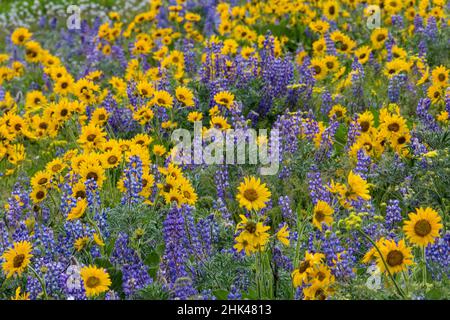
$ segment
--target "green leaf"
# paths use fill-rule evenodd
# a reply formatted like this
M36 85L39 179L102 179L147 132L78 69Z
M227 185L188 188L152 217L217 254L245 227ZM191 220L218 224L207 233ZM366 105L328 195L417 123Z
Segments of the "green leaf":
M216 289L218 290L213 290L213 293L216 298L220 300L227 300L229 292L226 290L220 289Z

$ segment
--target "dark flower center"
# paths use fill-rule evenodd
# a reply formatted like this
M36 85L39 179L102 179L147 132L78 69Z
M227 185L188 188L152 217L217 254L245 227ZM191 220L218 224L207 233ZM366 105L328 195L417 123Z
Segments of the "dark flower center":
M316 75L320 74L321 72L321 67L319 66L314 66L314 70Z
M245 230L252 234L256 232L256 223L251 221L247 222L245 226Z
M333 6L331 6L328 11L329 11L330 16L331 15L334 15L335 13L335 7Z
M13 267L16 268L20 268L22 266L24 259L25 261L25 256L24 254L20 254L16 256L15 256L13 260Z
M397 123L392 123L388 125L388 129L389 131L398 132L400 128L400 125Z
M420 236L423 237L424 237L430 233L432 229L432 228L430 224L427 220L423 219L421 219L415 224L414 229L415 233Z
M41 190L36 193L36 198L39 200L43 199L45 196L45 195L44 191L41 191Z
M370 123L367 121L362 121L360 124L361 130L362 132L366 132L368 131L370 127Z
M93 179L97 181L98 177L97 173L93 172L89 172L86 177L88 178L86 179Z
M86 195L85 191L81 190L80 190L76 192L75 197L78 198L84 199L86 196Z
M110 164L114 164L117 163L118 159L116 156L113 155L109 157L108 158L107 162Z
M300 273L304 273L310 266L310 264L309 260L307 260L302 262L301 262L298 268L298 269Z
M94 276L90 276L86 282L86 286L90 288L94 288L98 286L100 283L100 279Z
M406 138L402 136L403 137L399 137L397 140L398 144L404 144L406 142Z
M186 191L184 191L183 194L186 199L190 199L191 197L191 196L190 192Z
M380 42L384 40L385 40L385 35L383 34L379 34L376 39L379 43Z
M244 196L248 201L252 202L258 199L258 192L257 194L256 190L250 188L244 191Z
M319 210L315 212L315 218L318 222L322 222L325 218L325 214L320 210Z
M401 251L397 250L392 250L394 251L390 251L387 256L387 262L389 266L394 267L402 264L403 262L404 257Z
M317 278L319 281L323 281L326 277L326 275L322 272L320 271L319 273L318 271Z

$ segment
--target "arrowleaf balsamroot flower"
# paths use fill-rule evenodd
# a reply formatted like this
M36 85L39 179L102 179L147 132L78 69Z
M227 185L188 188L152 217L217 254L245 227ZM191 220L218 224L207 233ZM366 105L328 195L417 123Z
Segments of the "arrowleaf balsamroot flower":
M410 242L419 246L424 247L430 244L433 244L436 238L439 237L439 233L443 226L441 222L441 218L437 212L433 209L428 207L426 208L416 208L416 212L414 214L413 212L408 215L409 219L405 221L403 228L406 235Z
M30 259L34 256L31 254L32 250L32 244L27 241L21 241L13 243L13 247L7 250L3 253L2 258L5 260L2 265L3 270L8 278L9 278L15 274L21 275L25 270L30 263Z
M271 193L267 188L265 183L261 183L260 178L253 177L245 177L243 182L241 182L238 188L238 193L236 197L239 203L240 207L243 207L250 211L253 210L259 210L266 207L266 203L270 200Z
M85 291L87 297L94 297L108 290L112 282L111 282L109 274L103 269L90 265L91 266L86 266L81 269L80 274L83 281Z

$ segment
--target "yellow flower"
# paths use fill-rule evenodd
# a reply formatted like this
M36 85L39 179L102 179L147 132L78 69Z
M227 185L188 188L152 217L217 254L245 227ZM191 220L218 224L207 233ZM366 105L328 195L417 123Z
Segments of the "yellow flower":
M251 255L251 253L256 252L255 248L251 242L251 238L249 234L247 233L242 232L242 233L238 235L235 239L236 243L233 247L240 253L243 249L244 250L246 255Z
M253 248L248 250L254 251L263 250L270 236L267 232L270 228L269 226L264 226L262 222L257 222L247 219L244 215L240 215L241 221L237 224L236 230L243 230L240 234L236 239L237 245L241 247L240 252L245 246L243 245L247 244L253 246Z
M446 124L448 123L450 119L450 115L448 111L442 110L444 111L441 111L437 117L436 116L437 121L442 122L440 123Z
M155 91L153 101L156 105L168 108L172 108L173 106L173 99L171 95L166 91L161 90L159 91Z
M395 274L396 273L407 270L407 267L413 264L413 257L411 253L411 249L406 246L404 240L399 240L398 244L393 240L384 240L380 245L379 249L380 249L383 258L390 272ZM377 264L381 272L386 272L386 267L381 259L377 254Z
M92 179L96 181L97 185L97 186L101 188L105 179L106 179L105 174L105 170L99 165L95 165L83 162L80 167L80 171L79 173L85 182L86 180Z
M380 126L380 131L384 132L386 136L390 138L392 136L397 135L406 130L407 128L406 124L406 120L402 117L398 115L394 114L393 115L387 114L383 116L382 122ZM381 114L380 117L381 119Z
M438 154L439 153L435 150L431 151L430 151L422 155L425 157L429 158L433 158L437 156Z
M441 218L439 215L434 209L428 207L426 208L416 208L416 213L409 213L409 220L405 221L403 229L407 237L411 243L424 247L435 242L435 238L439 237L439 233L443 226L441 222Z
M337 57L333 55L326 55L323 59L324 64L327 69L327 73L331 73L334 72L339 69L339 61Z
M25 106L27 110L32 110L43 106L47 104L47 99L43 94L42 92L38 91L31 91L26 94L26 101Z
M375 258L376 260L377 255L378 255L377 251L375 247L372 247L364 256L362 260L361 261L362 263L367 264L371 263Z
M211 128L213 128L224 131L224 130L231 128L231 126L223 116L213 116L212 118L211 116L210 124Z
M386 63L384 73L388 78L392 78L393 76L397 75L402 72L405 72L409 70L409 66L407 62L403 59L397 58L398 59L393 59L393 60Z
M58 158L56 158L47 164L46 167L47 172L52 172L53 174L60 173L66 166L62 160Z
M303 289L304 299L305 300L326 300L328 297L332 292L329 287L325 285L325 286L320 283L316 282L305 288Z
M242 181L238 189L238 193L236 197L239 203L240 207L244 207L248 210L259 210L266 207L266 202L270 200L271 193L267 188L265 183L261 184L260 178L250 177L245 177L243 183Z
M145 81L141 82L139 82L136 87L136 89L141 97L152 97L155 91L154 86L149 83Z
M328 115L330 119L336 118L336 120L341 120L345 118L347 110L346 108L339 104L337 104L333 106Z
M77 202L76 206L72 208L67 217L67 220L72 220L81 218L83 216L88 204L86 199L79 199Z
M194 95L191 90L185 87L177 87L175 93L175 95L178 101L182 103L184 106L189 107L193 107L194 105Z
M330 268L327 265L321 264L314 268L310 275L311 277L310 283L314 285L315 284L324 287L334 283L335 279L331 272Z
M441 65L441 66L434 68L432 72L432 78L433 84L440 86L446 86L448 82L448 74L449 72L445 66Z
M85 199L86 197L86 192L85 185L84 183L80 181L72 188L72 196L76 199Z
M11 247L3 253L2 258L5 260L2 265L3 270L6 274L7 278L9 278L16 273L20 276L25 270L29 264L30 260L33 255L31 254L32 250L32 244L27 241L14 242L12 249Z
M323 56L325 53L327 48L326 44L326 40L322 37L316 41L313 42L313 50L314 56ZM302 61L305 56L307 56L306 52L305 54L306 55L302 57Z
M196 202L198 197L194 189L190 184L191 183L182 183L180 187L180 192L183 198L183 202L184 202L190 205L194 206Z
M317 32L321 34L323 34L328 31L328 30L330 26L328 22L320 20L317 21L309 23L309 27L315 32Z
M93 239L95 243L99 246L101 246L101 247L105 245L104 241L102 240L101 236L96 233L93 234Z
M217 104L225 106L228 108L230 108L234 101L235 97L233 94L227 91L222 91L214 95L214 100Z
M157 144L153 146L153 153L158 156L162 156L161 157L167 152L166 148L163 145Z
M381 49L384 45L384 44L388 37L388 30L385 28L377 28L379 29L374 29L374 30L371 35L372 47L375 49Z
M106 168L115 168L119 166L122 160L122 154L120 148L117 146L102 154L101 158L102 160L102 165Z
M203 117L202 113L195 111L188 113L188 117L187 120L192 123L197 121L201 121Z
M254 48L250 47L246 47L242 48L241 52L241 56L246 60L247 60L254 54L255 50Z
M276 235L278 240L284 245L287 246L289 246L290 242L289 241L289 230L287 225L285 224L277 233Z
M357 57L360 64L364 64L368 61L370 57L371 49L367 46L363 46L361 47L354 52L355 56Z
M133 115L133 119L134 119L140 123L141 125L145 125L146 124L152 120L154 116L154 113L150 106L147 105L140 108L136 111L135 111Z
M106 142L106 134L101 128L94 124L90 124L87 126L82 127L82 131L78 141L82 146L88 150L92 149L97 148L97 149L102 147L102 144Z
M12 33L11 37L11 41L16 45L23 45L27 40L31 38L32 34L33 33L30 33L28 29L24 28L18 28Z
M367 133L374 125L374 117L371 111L368 110L363 113L358 115L358 123L360 126L362 134L363 133Z
M47 171L38 171L33 177L31 180L31 184L33 188L37 188L39 187L44 188L50 185L51 180L52 176L51 172Z
M336 20L339 15L339 6L337 1L331 0L333 1L326 1L323 5L323 13L327 19L332 20Z
M442 98L442 87L438 84L433 84L428 88L427 95L429 97L433 104L437 104L437 103L441 102Z
M348 188L345 195L347 199L356 200L361 197L364 200L370 200L371 198L369 191L369 184L362 178L358 175L353 173L353 171L350 171L348 177Z
M30 294L26 292L22 293L21 292L21 288L20 286L16 289L15 294L15 296L10 299L13 300L30 300L29 296Z
M309 277L317 266L320 265L325 257L323 253L309 253L308 250L305 254L305 259L299 263L298 267L293 271L291 275L293 283L294 288L301 286L309 281Z
M169 192L165 193L164 194L166 204L170 204L175 203L179 208L184 203L183 199L183 195L180 193L178 189L174 188L172 188Z
M317 227L318 229L322 231L322 223L324 223L329 226L332 224L333 220L332 213L333 215L334 211L332 207L326 202L321 200L319 200L315 206L314 208L313 215L313 225Z
M89 242L89 237L85 236L80 238L79 238L75 240L74 246L77 251L81 251Z
M95 266L90 265L82 268L80 272L81 277L83 280L84 286L86 293L86 297L93 297L98 295L108 290L111 284L110 276L104 269L98 268Z
M96 125L101 125L105 124L108 119L109 115L106 109L102 107L94 110L91 117L90 123Z
M220 113L219 107L216 104L214 107L209 110L209 112L208 112L211 117L219 115Z
M30 196L31 198L35 204L42 202L46 197L47 193L47 189L42 187L35 187L37 188L33 188L31 193Z
M327 74L327 68L323 59L315 58L311 60L311 68L312 68L314 72L314 76L317 80L321 80L325 78Z

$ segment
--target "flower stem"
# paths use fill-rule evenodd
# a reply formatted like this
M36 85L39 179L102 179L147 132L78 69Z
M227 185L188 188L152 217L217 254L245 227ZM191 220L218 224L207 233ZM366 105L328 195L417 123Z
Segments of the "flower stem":
M48 300L48 294L47 296L46 286L44 280L40 277L36 271L35 269L30 266L28 268L31 270L34 275L38 280L41 285L43 293L44 299L47 300Z
M374 246L374 247L377 251L379 255L379 256L383 263L387 272L389 277L393 283L396 289L398 294L403 298L405 298L405 295L396 282L393 276L390 271L388 266L380 250L374 241L364 232L360 229L356 229Z
M422 248L423 260L423 267L422 271L423 279L423 285L426 286L427 280L427 271L426 260L426 256L425 247Z

